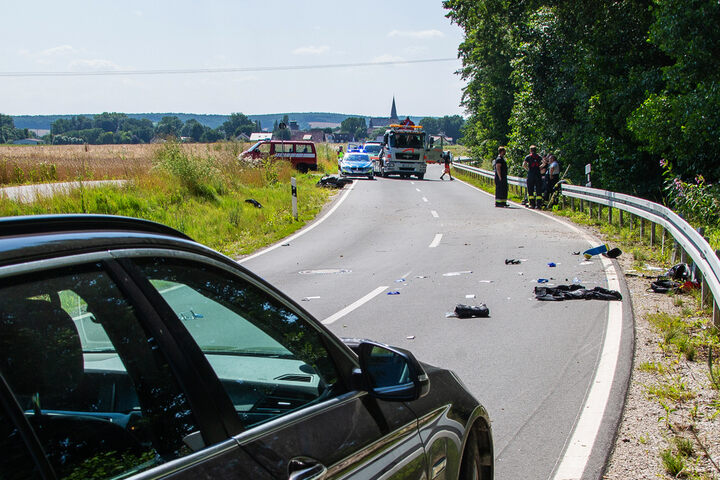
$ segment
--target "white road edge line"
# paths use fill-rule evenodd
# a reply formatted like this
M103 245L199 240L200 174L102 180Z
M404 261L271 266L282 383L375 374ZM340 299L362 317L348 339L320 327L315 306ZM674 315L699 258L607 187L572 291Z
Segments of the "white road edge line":
M433 210L431 210L431 215L435 218L439 218L439 216L437 212Z
M282 246L282 245L290 242L310 231L326 220L345 200L353 189L352 187L347 189L343 195L331 209L321 218L311 225L290 236L263 250L237 261L240 264L262 255Z
M596 440L609 399L619 356L622 330L623 306L622 302L610 301L608 305L608 319L596 372L579 415L563 456L559 459L553 480L578 480L582 478ZM603 265L609 289L620 290L620 285L617 273L611 261L604 257L599 257ZM564 225L582 236L591 246L600 243L581 229L565 221L548 214L537 211L532 212L546 217ZM463 181L468 186L492 197L492 195Z
M441 234L436 234L433 240L429 246L429 248L435 248L439 245L443 235Z
M332 315L321 321L322 324L327 325L331 324L366 303L390 287L387 286L380 286L368 294L346 307Z

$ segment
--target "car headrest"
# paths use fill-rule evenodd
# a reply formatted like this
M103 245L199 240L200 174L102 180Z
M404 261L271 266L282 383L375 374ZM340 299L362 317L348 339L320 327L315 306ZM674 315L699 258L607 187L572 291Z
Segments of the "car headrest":
M32 395L37 393L42 397L63 396L74 390L81 379L84 368L81 343L74 321L63 309L47 301L41 300L0 298L0 371L15 393L19 395Z

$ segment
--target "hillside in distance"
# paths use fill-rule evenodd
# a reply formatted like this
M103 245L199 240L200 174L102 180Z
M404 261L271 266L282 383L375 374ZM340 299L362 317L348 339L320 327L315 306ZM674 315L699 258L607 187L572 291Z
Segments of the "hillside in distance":
M286 114L290 121L296 121L301 129L306 130L311 122L334 123L338 124L349 117L357 117L370 118L365 116L359 115L323 112L290 112L285 113L246 115L254 121L260 121L263 130L271 130L275 121L281 121ZM159 122L164 116L177 116L183 123L191 119L195 119L200 123L213 129L218 127L228 119L230 115L179 113L127 113L127 117L139 119L148 119L155 123ZM60 119L68 119L74 116L85 116L91 119L96 114L69 114L65 115L16 115L12 117L16 128L25 129L23 128L49 130L54 121ZM415 116L409 116L416 123L423 117Z

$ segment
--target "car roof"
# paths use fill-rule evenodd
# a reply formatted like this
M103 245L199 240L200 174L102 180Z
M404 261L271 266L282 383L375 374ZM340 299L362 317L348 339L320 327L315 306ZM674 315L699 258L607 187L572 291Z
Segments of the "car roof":
M145 248L161 246L207 252L211 250L198 244L185 234L168 226L146 220L120 216L83 214L64 214L60 215L48 215L5 217L0 218L0 265L4 265L90 252L121 248Z

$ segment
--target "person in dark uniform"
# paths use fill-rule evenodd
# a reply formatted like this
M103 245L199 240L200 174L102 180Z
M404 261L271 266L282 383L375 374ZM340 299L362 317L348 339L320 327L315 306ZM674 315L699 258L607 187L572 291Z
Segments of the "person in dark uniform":
M542 158L536 153L537 147L534 145L530 145L530 153L524 158L523 166L527 171L527 184L528 204L529 208L538 208L541 206L542 198L542 179L541 170Z
M495 207L507 207L508 187L507 170L508 172L507 164L505 158L506 149L502 146L498 148L498 156L493 162L493 169L495 173L494 179L495 185Z

